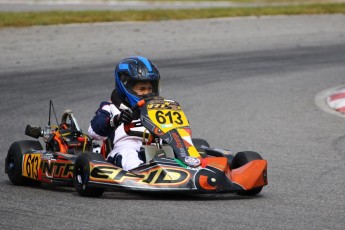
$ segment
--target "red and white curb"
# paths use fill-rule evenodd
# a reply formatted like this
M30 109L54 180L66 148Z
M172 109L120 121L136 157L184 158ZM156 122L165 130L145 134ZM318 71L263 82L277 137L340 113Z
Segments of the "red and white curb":
M316 105L317 105L322 109L325 111L335 115L339 115L340 116L345 117L345 85L341 86L340 86L323 91L316 95L315 100Z
M326 100L329 107L341 113L345 113L345 88L341 88L334 92L330 95L328 96Z

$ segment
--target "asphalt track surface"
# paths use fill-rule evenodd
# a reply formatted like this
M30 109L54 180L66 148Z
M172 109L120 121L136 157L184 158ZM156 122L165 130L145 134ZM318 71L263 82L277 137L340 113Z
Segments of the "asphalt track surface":
M2 151L0 158L0 229L6 229L196 229L343 229L345 225L345 139L344 118L327 113L315 105L314 98L320 91L345 84L345 15L325 15L321 16L307 16L244 18L137 23L116 23L39 27L0 30L0 106L1 121L0 144ZM4 171L4 162L7 150L13 141L30 138L24 135L25 124L35 124L43 126L47 123L49 98L53 100L59 118L66 107L72 109L85 131L100 101L108 99L113 85L113 68L115 63L124 57L138 54L150 57L160 68L162 77L162 95L180 102L190 120L194 136L208 139L211 145L231 149L235 152L243 150L253 150L261 153L268 162L268 176L269 184L260 195L250 198L229 194L194 196L176 196L118 192L106 192L100 199L81 198L72 188L58 188L47 186L36 188L12 186Z

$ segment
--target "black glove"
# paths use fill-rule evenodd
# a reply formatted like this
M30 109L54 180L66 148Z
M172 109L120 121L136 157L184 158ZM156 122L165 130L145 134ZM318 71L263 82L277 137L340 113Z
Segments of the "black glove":
M116 127L122 124L128 124L132 122L133 118L133 112L129 109L124 109L126 110L122 110L121 113L115 116L110 119L110 126L112 127Z

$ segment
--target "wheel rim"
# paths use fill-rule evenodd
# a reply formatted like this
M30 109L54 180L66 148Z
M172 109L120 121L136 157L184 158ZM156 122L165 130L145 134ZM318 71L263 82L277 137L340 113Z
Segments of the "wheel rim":
M82 165L78 165L77 168L76 173L75 180L78 186L80 186L84 191L86 188L86 183L87 179L86 168L85 169Z
M15 160L13 155L10 155L7 161L7 165L8 169L7 167L9 173L12 174L15 172Z
M82 167L80 166L79 165L76 171L77 173L76 172L76 177L75 179L78 184L78 185L82 185L83 183L83 179L84 171Z

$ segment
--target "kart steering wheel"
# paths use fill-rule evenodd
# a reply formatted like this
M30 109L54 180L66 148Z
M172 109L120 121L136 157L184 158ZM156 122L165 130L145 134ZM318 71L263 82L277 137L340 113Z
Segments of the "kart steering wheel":
M132 123L128 123L130 124L124 124L124 129L127 135L131 136L135 136L148 138L150 134L145 132L137 131L132 131L131 128L137 127ZM152 100L157 97L147 97L149 98L145 98L136 103L135 105L130 108L131 111L135 111L139 109L145 105L148 101Z

